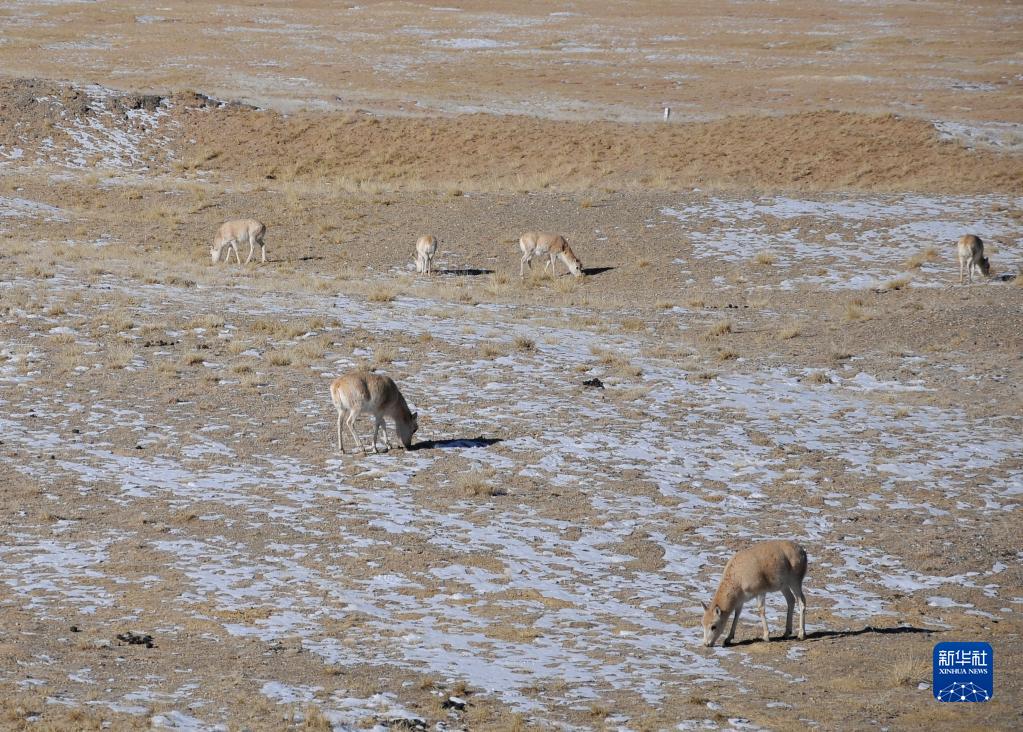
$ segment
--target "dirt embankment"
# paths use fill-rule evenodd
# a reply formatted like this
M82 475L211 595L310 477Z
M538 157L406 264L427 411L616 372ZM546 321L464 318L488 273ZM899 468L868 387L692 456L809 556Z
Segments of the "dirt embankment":
M618 190L741 189L803 191L1023 192L1023 159L1017 155L965 149L958 143L942 140L929 122L895 116L822 111L773 117L739 116L706 123L624 123L556 121L514 116L471 115L433 118L400 118L336 112L286 114L229 103L225 105L193 92L173 94L166 105L157 95L98 93L54 82L15 79L0 82L0 147L21 150L26 161L41 158L60 162L62 146L79 158L81 139L68 130L96 131L89 119L126 131L155 171L172 165L176 172L204 170L243 180L273 179L333 184L341 190L389 188L478 191L580 190ZM159 108L161 115L142 119L130 112ZM83 158L103 167L102 147Z
M197 141L181 156L187 166L234 175L306 180L335 179L349 184L369 181L395 187L455 187L466 190L533 190L549 187L571 190L594 188L663 189L702 188L821 191L828 190L950 192L1023 192L1023 161L1019 157L967 150L955 143L942 141L929 123L890 115L870 115L824 111L777 117L734 117L720 121L686 124L633 124L570 122L483 115L426 119L384 118L356 114L308 113L287 116L265 110L223 109L186 112L185 139Z

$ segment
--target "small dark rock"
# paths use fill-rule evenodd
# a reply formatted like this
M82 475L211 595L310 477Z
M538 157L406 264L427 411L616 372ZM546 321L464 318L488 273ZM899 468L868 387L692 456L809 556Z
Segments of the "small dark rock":
M458 711L464 711L467 706L467 702L465 700L452 696L446 699L442 704L442 709L454 709Z
M153 637L148 634L140 634L132 631L116 635L117 640L121 641L130 645L143 645L147 648L155 648Z
M603 389L604 385L602 381L598 378L594 377L594 378L586 380L582 382L583 386L594 388L598 388Z
M69 630L73 633L77 633L80 632L80 628L76 625L71 625Z

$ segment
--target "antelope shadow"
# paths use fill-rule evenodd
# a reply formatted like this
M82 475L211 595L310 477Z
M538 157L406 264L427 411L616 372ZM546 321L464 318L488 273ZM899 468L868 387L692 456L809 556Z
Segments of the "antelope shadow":
M807 633L806 640L818 640L828 638L844 638L872 634L880 635L927 634L942 632L940 629L922 628L912 626L880 627L868 626L857 630L820 630ZM757 637L731 642L728 647L744 646L763 642L762 638ZM784 640L796 640L794 635ZM777 636L771 640L783 640Z
M437 269L433 270L435 274L458 276L480 276L493 274L494 270L490 269L470 268L463 268L459 269Z
M488 447L503 441L501 438L488 438L480 436L475 438L456 438L437 440L428 440L413 444L411 449L415 450L424 449L474 448L483 447Z
M583 268L582 271L584 275L590 276L594 276L616 269L616 267L608 266L606 267L599 267Z

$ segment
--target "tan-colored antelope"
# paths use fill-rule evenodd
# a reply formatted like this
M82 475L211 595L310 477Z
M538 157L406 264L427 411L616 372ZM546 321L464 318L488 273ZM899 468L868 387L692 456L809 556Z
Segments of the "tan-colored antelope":
M556 258L560 259L569 271L577 277L582 276L582 263L574 253L563 236L555 234L538 232L526 232L520 237L519 244L523 254L520 264L520 277L524 278L524 271L527 264L531 268L531 260L538 256L547 256L548 260L545 266L545 271L551 270L552 276L556 276Z
M418 238L416 242L416 269L417 273L432 274L432 261L438 249L438 241L436 237L428 235L423 235Z
M240 265L241 263L238 248L239 243L243 244L248 243L250 249L245 264L249 263L253 256L256 244L260 246L262 262L266 263L265 244L263 238L266 232L266 226L262 223L253 219L244 219L240 220L231 220L224 223L219 227L210 250L213 263L219 263L222 251L226 245L228 249L225 261L229 263L232 251Z
M801 587L807 570L807 555L802 547L789 540L774 540L756 544L735 554L726 565L718 588L710 605L704 603L703 628L705 646L712 646L722 632L730 614L735 612L729 631L723 642L725 646L732 640L743 603L757 596L764 642L770 641L765 611L765 597L768 592L782 591L787 603L785 638L791 636L794 605L799 600L799 640L805 639L805 598Z
M384 417L392 419L395 424L395 429L404 448L410 448L413 435L418 430L417 413L412 413L394 381L389 376L363 371L356 371L338 377L330 385L331 399L338 413L337 426L338 447L341 453L345 453L342 436L342 419L364 454L365 448L354 428L355 421L363 412L375 417L375 427L373 435L373 451L377 452L377 433L383 429L385 446L390 449Z
M987 277L990 273L990 264L988 258L984 257L983 242L977 235L968 234L962 236L957 243L957 250L960 269L960 284L963 284L964 274L964 269L968 271L969 282L972 284L973 275L975 270Z

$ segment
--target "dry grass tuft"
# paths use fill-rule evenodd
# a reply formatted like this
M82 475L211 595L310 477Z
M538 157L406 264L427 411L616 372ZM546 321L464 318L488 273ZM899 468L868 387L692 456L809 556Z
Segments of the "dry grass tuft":
M557 277L554 280L554 289L560 293L567 294L575 292L581 280L581 278L566 275Z
M921 683L930 681L932 668L928 659L916 656L911 652L894 660L889 670L890 674L890 685L898 687L914 687Z
M866 316L866 312L862 306L856 301L848 302L845 308L844 315L845 320L850 321L858 321L863 320Z
M495 343L484 343L479 349L480 356L490 359L506 355L507 351L499 345Z
M398 357L398 350L389 346L379 346L374 349L374 364L378 366L384 366L393 363Z
M800 335L800 331L798 327L794 325L783 327L778 333L778 337L781 339L787 340L795 338Z
M925 263L939 261L941 258L937 250L933 247L928 247L911 256L905 263L906 269L919 269Z
M827 372L818 370L811 373L804 379L805 382L813 384L817 384L821 385L834 383L833 382L830 376Z
M293 357L291 353L279 351L271 351L265 355L266 360L273 366L290 366L293 362Z
M707 336L715 337L727 334L733 332L734 322L730 319L726 319L719 321L710 327L707 332Z
M116 369L122 369L130 365L134 356L134 351L128 344L120 344L108 349L106 362L109 367Z
M196 352L188 353L183 357L182 362L184 365L189 366L200 365L205 361L205 357L203 354Z
M911 279L908 275L904 275L895 278L889 281L882 286L882 289L886 291L897 291L908 287L910 283Z
M642 374L642 369L632 364L627 357L619 353L594 347L590 350L597 358L599 363L614 370L617 373L624 376L637 377Z
M495 473L487 470L475 470L465 473L456 478L454 484L457 490L465 495L477 497L493 497L506 495L507 491L502 487L491 484Z
M516 336L513 342L515 347L519 350L526 351L531 351L535 350L535 341L525 336Z
M777 261L777 256L773 253L769 251L759 251L753 258L753 262L758 265L767 266L774 265Z
M368 301L379 303L388 303L394 301L396 297L396 292L392 289L385 286L379 286L371 291L368 296Z
M191 319L186 325L187 328L194 329L198 328L209 329L221 329L225 324L224 318L218 315L211 314L207 314Z

